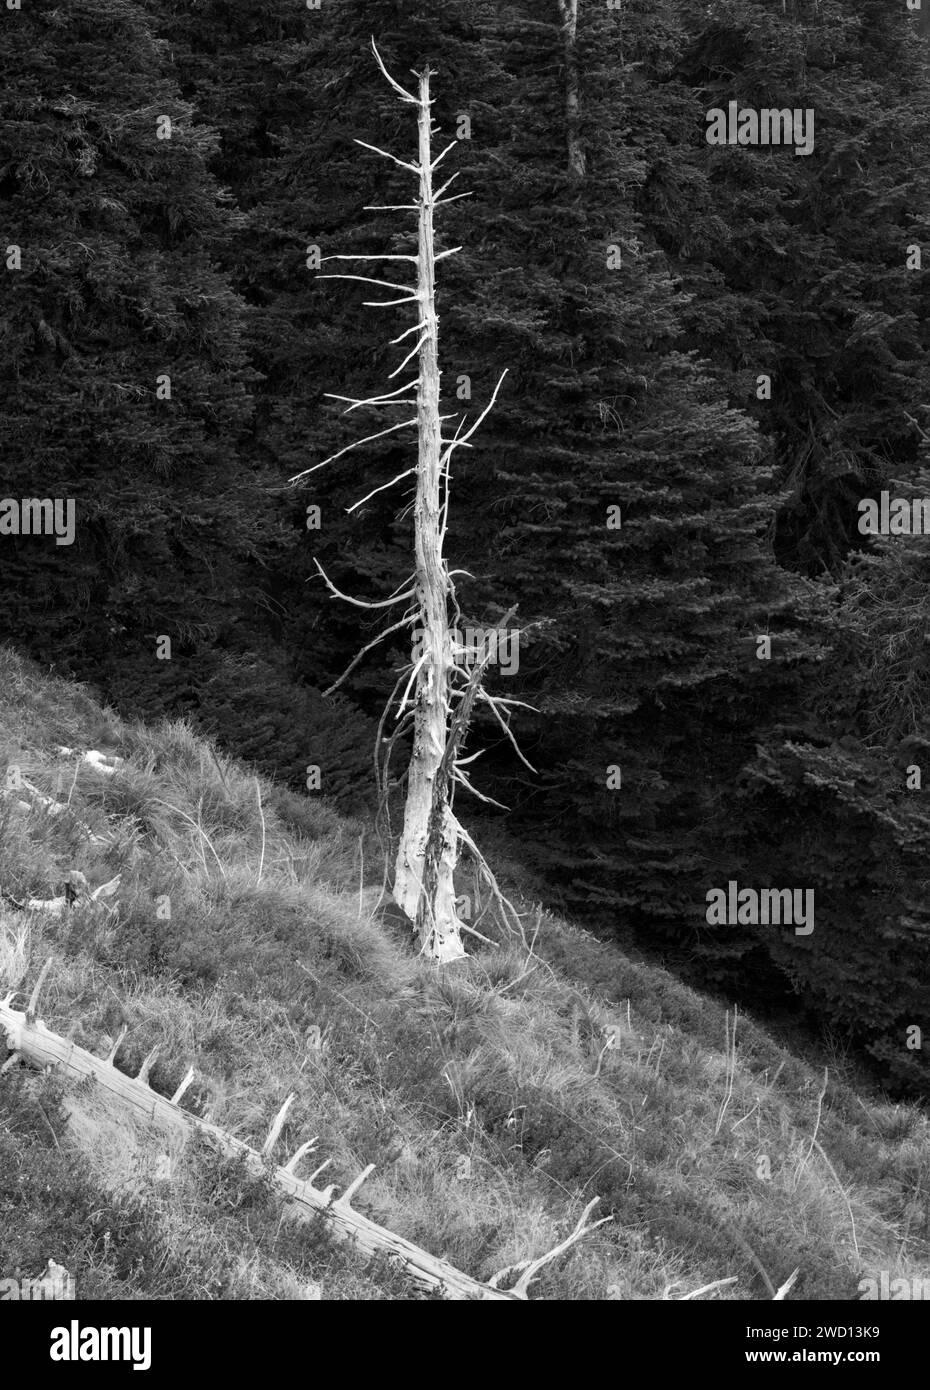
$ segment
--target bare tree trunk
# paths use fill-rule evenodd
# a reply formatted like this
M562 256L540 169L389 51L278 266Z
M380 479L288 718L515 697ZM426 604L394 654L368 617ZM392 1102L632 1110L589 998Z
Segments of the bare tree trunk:
M395 865L394 899L417 927L424 954L442 963L465 956L455 904L454 873L458 850L458 829L449 809L449 773L444 762L450 715L450 677L453 663L448 615L449 577L443 554L440 506L441 428L439 404L438 325L435 303L433 204L431 156L430 69L419 74L419 181L417 313L424 326L419 356L418 399L418 461L415 518L416 589L421 631L421 666L417 678L412 754L409 769L403 829Z
M580 181L586 176L586 160L580 134L580 98L576 43L578 0L558 0L565 71L565 107L568 168L571 177Z
M434 160L431 153L430 68L418 75L419 96L409 93L389 75L372 40L372 48L381 71L401 100L418 108L418 163L414 164L366 142L356 142L417 176L418 201L387 206L384 210L412 210L418 214L417 254L333 255L322 259L415 262L416 285L351 274L321 277L347 279L402 292L401 298L365 302L377 308L414 303L416 322L392 342L397 343L415 332L419 338L391 379L416 356L419 376L396 389L364 398L335 396L353 409L411 405L414 415L349 445L289 480L294 484L355 448L413 425L418 429L417 463L355 503L351 510L415 473L415 570L402 591L383 601L364 601L341 593L314 561L331 594L368 610L413 603L401 619L364 647L348 670L370 649L398 629L412 625L416 634L412 666L391 737L379 740L376 762L380 790L385 793L391 750L396 739L412 728L413 742L402 833L396 858L393 897L419 934L423 954L440 963L464 957L461 932L467 929L456 913L454 875L460 842L467 844L496 900L507 909L490 869L451 809L456 782L478 795L456 757L467 729L457 715L481 697L530 771L509 729L510 704L470 685L467 661L454 643L448 616L454 588L442 553L449 499L450 460L456 448L469 447L468 441L493 407L506 372L502 373L487 406L466 430L464 413L451 439L443 438L440 408L440 371L438 363L438 320L435 307L435 262L462 249L457 247L434 253L434 208L471 194L443 195L457 175L433 190L433 171L457 143L454 139Z

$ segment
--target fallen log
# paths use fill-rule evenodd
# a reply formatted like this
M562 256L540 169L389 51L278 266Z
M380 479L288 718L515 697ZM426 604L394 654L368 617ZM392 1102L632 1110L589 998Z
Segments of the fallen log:
M0 1001L0 1029L13 1056L2 1065L5 1070L16 1057L37 1069L53 1068L78 1081L93 1079L139 1118L186 1137L196 1132L228 1157L241 1159L252 1176L269 1175L291 1205L290 1214L305 1221L322 1215L335 1238L351 1242L364 1256L384 1255L402 1267L417 1287L451 1300L526 1300L529 1277L610 1217L587 1226L584 1222L594 1203L590 1203L572 1234L547 1255L513 1268L527 1268L513 1290L500 1290L495 1283L511 1270L501 1272L484 1284L362 1215L353 1208L350 1201L375 1168L369 1164L338 1198L333 1185L318 1189L313 1182L328 1165L328 1159L305 1181L296 1176L297 1163L312 1149L313 1141L302 1145L285 1166L269 1165L271 1152L294 1096L289 1096L275 1118L261 1152L208 1121L180 1108L179 1101L195 1076L192 1068L170 1099L157 1093L147 1082L158 1048L149 1053L135 1078L116 1069L114 1059L127 1033L124 1029L105 1058L98 1057L48 1029L35 1015L37 1000L51 963L47 961L36 983L26 1009L20 1012L10 1006L15 992Z

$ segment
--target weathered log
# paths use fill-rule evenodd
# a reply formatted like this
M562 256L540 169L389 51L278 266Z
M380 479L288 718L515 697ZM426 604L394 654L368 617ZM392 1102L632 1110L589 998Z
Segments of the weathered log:
M260 1152L215 1125L185 1110L152 1089L145 1079L147 1072L146 1062L136 1079L118 1071L111 1058L103 1060L49 1029L34 1016L35 990L26 1011L20 1012L10 1007L11 996L0 1002L0 1030L6 1034L8 1048L29 1065L41 1069L51 1067L80 1082L91 1078L141 1119L188 1138L193 1132L201 1135L226 1156L242 1159L248 1171L256 1176L269 1174L269 1165ZM352 1242L362 1256L386 1255L401 1266L418 1287L451 1300L519 1300L520 1295L497 1289L469 1277L451 1265L365 1217L351 1207L350 1200L373 1169L372 1164L336 1199L332 1185L322 1190L296 1177L291 1166L272 1165L269 1175L291 1204L290 1214L301 1220L323 1215L336 1238Z

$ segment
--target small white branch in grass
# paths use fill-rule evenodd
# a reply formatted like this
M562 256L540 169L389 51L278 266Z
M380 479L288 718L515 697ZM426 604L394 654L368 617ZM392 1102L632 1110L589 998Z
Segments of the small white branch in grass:
M844 1200L849 1218L851 1227L852 1244L857 1258L861 1258L852 1206L847 1193L841 1182L831 1161L822 1146L816 1138L812 1136L811 1142L820 1154L827 1166Z
M308 1185L312 1185L316 1179L332 1162L332 1158L326 1158L323 1162L306 1180Z
M793 1286L800 1272L799 1266L780 1287L775 1294L773 1301L781 1301L785 1299L787 1294Z
M729 1009L725 1014L725 1077L724 1094L719 1108L714 1133L716 1137L722 1126L725 1114L732 1098L737 1067L737 1044L736 1040L738 1016L738 1007L734 1006L733 1026L731 1031Z
M266 831L265 820L262 805L260 784L257 776L255 780L256 786L258 809L261 824L262 838L260 859L256 881L256 887L261 883L265 856L266 844Z
M50 956L43 965L32 991L26 1008L25 1015L28 1022L32 1022L35 1017L39 997L52 963Z
M673 1301L689 1301L709 1292L738 1282L738 1276L731 1276L703 1286ZM671 1290L677 1285L673 1284L667 1287L662 1298L668 1300Z
M573 1232L551 1251L535 1260L522 1261L508 1267L492 1277L488 1282L491 1287L497 1288L501 1279L520 1270L524 1271L517 1282L509 1292L514 1296L527 1301L529 1285L541 1269L588 1234L614 1218L607 1216L589 1225L585 1224L587 1218L600 1199L596 1197L585 1208Z
M399 166L408 170L418 176L421 172L419 166L400 159L396 156L387 151L381 149L356 138L354 142L367 149L391 160Z
M148 1084L148 1080L151 1069L160 1053L160 1045L156 1045L146 1056L141 1066L136 1079L144 1084Z
M500 944L485 936L467 923L459 919L459 930L467 933L475 937L493 948L497 949Z
M351 506L345 509L348 514L354 511L377 494L388 489L406 477L416 472L416 464L409 468L389 481L372 490L371 492Z
M304 1142L299 1147L291 1158L284 1166L284 1171L292 1174L296 1173L297 1168L302 1158L311 1153L315 1152L315 1147L319 1140L319 1136L314 1136L313 1139Z
M265 1159L269 1158L279 1137L288 1113L296 1098L296 1094L291 1092L285 1100L271 1125L266 1139L261 1151L261 1156Z
M90 893L90 901L96 903L102 899L112 897L119 887L121 880L121 874L117 874L113 879L101 885Z
M341 450L309 469L290 478L289 482L293 484L321 468L341 457L348 452L365 444L409 426L417 424L417 417L412 417L350 444Z
M358 1175L345 1191L337 1200L335 1204L340 1207L348 1207L351 1203L351 1199L357 1192L370 1175L375 1169L376 1165L372 1163L366 1166L364 1170Z
M113 1044L108 1053L105 1060L109 1065L113 1065L117 1054L128 1033L128 1025L124 1025L121 1030L116 1040Z
M98 771L106 775L112 775L126 762L122 757L106 755L96 750L91 750L81 753L74 749L61 746L57 750L61 756L77 756L80 761L90 764Z
M318 274L316 279L327 278L339 278L373 285L380 287L392 288L415 294L415 288L410 286L393 282L386 282L367 277L338 273Z
M174 811L178 814L197 831L210 849L224 879L226 881L225 870L209 837L198 822L194 821L186 812L170 803L156 799L156 803L164 806ZM201 857L206 871L206 861L201 846Z
M171 1103L177 1105L180 1100L193 1081L195 1076L195 1069L191 1067L170 1099Z
M367 609L386 608L400 601L414 597L415 590L411 589L380 601L365 601L356 599L343 593L336 588L328 578L319 563L314 556L314 562L327 587L333 595L355 606Z
M618 1030L614 1028L607 1029L607 1036L598 1056L594 1073L595 1078L600 1076L603 1060L607 1052L615 1050L617 1045L618 1034Z
M44 807L48 814L52 816L62 815L71 811L70 805L71 793L66 803L60 803L40 793L28 779L22 777L20 790L25 789L36 803ZM79 820L75 820L76 827L93 843L104 843L103 837L95 835L88 826ZM32 810L32 803L16 799L7 801L14 811L26 813ZM0 788L0 796L7 798L12 797L12 790ZM71 792L75 784L80 766L80 762L76 762Z

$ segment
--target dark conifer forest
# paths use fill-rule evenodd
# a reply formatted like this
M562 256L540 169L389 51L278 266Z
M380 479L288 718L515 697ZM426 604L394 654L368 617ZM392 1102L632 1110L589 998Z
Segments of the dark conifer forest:
M492 409L452 464L445 553L454 578L454 626L464 633L519 628L519 643L487 665L486 687L509 706L476 699L466 739L474 798L459 786L455 810L506 890L528 895L596 937L605 981L614 953L751 1013L797 1052L818 1059L829 1042L890 1099L923 1106L930 1088L930 271L930 4L902 0L261 0L21 0L3 11L0 152L0 640L51 678L83 682L123 721L183 721L225 759L252 764L294 818L334 814L380 839L360 871L380 876L402 821L410 736L401 729L381 805L373 758L393 726L381 717L411 659L407 633L386 634L393 610L341 603L332 589L375 605L405 586L414 549L414 479L383 487L416 461L410 430L349 447L400 419L398 412L344 407L404 381L388 377L414 343L410 305L376 310L370 287L326 272L398 279L395 265L326 260L417 251L409 173L370 148L416 158L416 123L375 62L406 86L429 64L441 179L457 178L435 219L442 412L474 422L501 383ZM72 532L29 533L28 498L73 501ZM0 889L41 897L0 859Z

